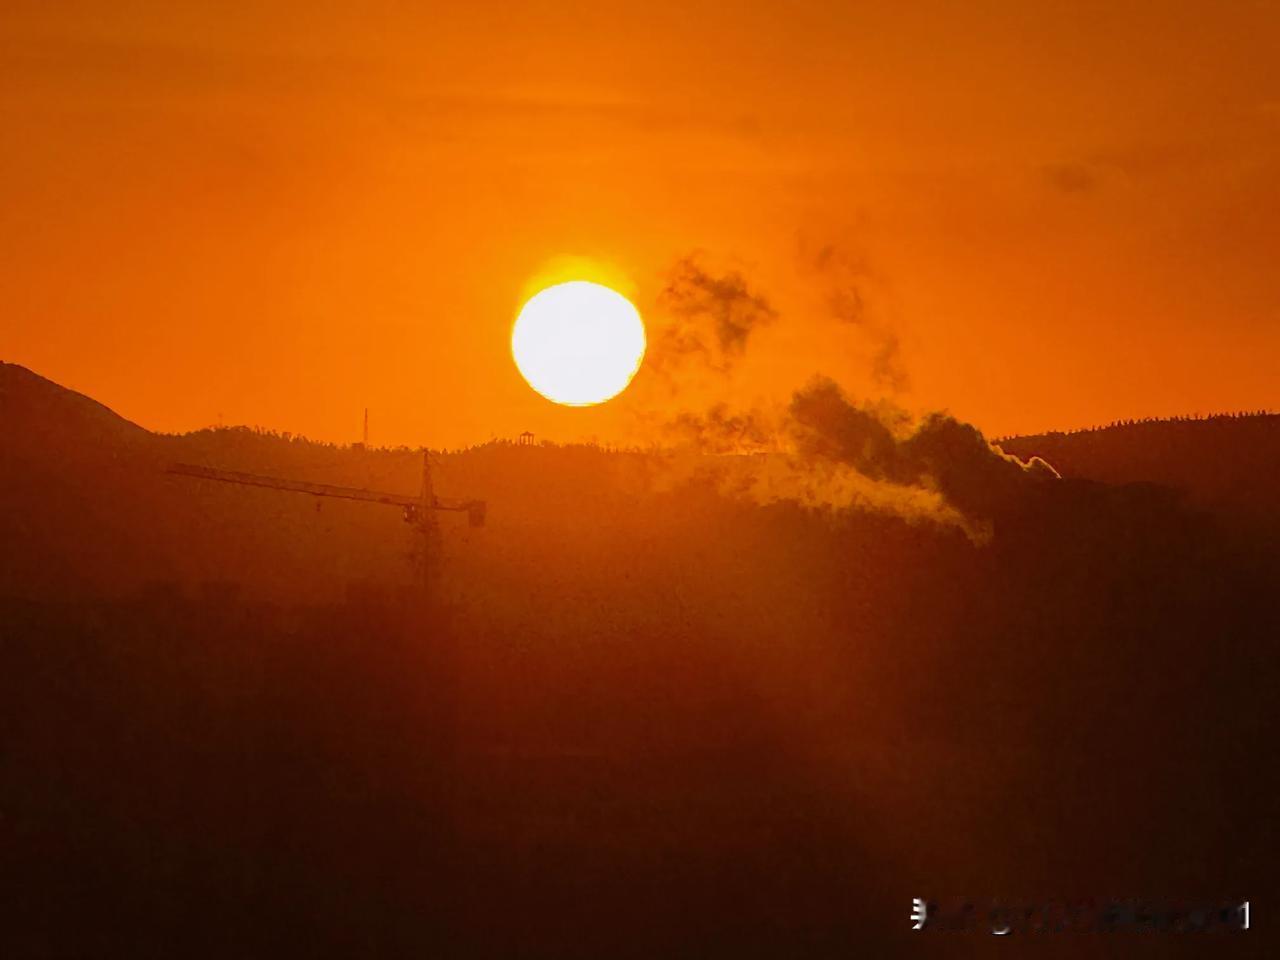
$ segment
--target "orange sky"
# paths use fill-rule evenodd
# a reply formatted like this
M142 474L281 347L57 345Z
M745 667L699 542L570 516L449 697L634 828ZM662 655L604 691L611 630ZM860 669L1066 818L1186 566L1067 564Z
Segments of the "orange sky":
M593 256L629 276L642 311L651 309L666 270L691 250L742 270L777 307L781 319L760 337L734 391L743 400L782 393L810 371L834 375L858 395L876 394L866 358L876 336L897 335L910 385L899 400L912 409L945 407L994 434L1088 424L1123 416L1279 406L1275 373L1280 353L1280 13L1277 2L727 3L600 2L326 3L6 1L0 21L0 356L91 395L153 430L245 422L333 440L358 439L362 408L371 407L373 442L456 445L531 429L546 437L622 439L638 404L636 390L599 409L556 408L524 385L508 356L509 326L526 283L556 256ZM835 325L822 312L831 277L814 270L812 252L831 243L869 298L874 332Z

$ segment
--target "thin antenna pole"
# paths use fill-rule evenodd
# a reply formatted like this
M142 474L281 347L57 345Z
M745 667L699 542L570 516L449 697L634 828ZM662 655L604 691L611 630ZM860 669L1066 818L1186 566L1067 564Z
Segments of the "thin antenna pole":
M363 431L362 439L363 445L367 450L369 441L369 412L367 407L364 408Z

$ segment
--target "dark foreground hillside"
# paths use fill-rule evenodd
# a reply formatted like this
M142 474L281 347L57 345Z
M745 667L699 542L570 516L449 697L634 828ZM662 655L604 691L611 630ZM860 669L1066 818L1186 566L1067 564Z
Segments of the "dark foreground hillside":
M1 470L5 598L0 604L0 840L4 853L2 957L602 957L971 956L993 937L911 933L907 917L913 896L1250 898L1260 918L1275 904L1276 691L1280 549L1159 487L1069 480L1012 487L991 505L992 537L979 543L955 527L865 510L834 512L734 497L708 472L674 473L643 454L498 445L440 458L441 493L486 496L492 523L479 530L445 522L442 590L424 606L404 555L413 541L395 510L204 484L160 472L172 458L413 492L414 452L357 452L239 431L152 438L65 399L50 441L13 429ZM1041 956L1270 955L1262 919L1250 934L1036 934Z

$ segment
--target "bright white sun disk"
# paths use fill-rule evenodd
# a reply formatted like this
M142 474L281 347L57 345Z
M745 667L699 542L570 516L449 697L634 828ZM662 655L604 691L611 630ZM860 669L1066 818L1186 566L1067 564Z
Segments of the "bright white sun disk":
M636 308L622 295L602 285L585 281L573 281L548 287L531 298L520 311L512 332L512 352L518 369L533 389L556 403L575 406L592 405L611 399L627 387L643 360L646 344L644 325Z

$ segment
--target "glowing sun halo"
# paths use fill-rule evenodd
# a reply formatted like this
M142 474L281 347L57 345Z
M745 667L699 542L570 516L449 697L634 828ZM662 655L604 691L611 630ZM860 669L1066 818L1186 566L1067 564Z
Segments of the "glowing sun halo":
M520 372L534 390L558 404L581 406L602 403L624 391L642 362L646 347L645 327L636 308L622 295L602 285L585 281L572 281L547 287L528 300L520 311L512 331L512 354Z

